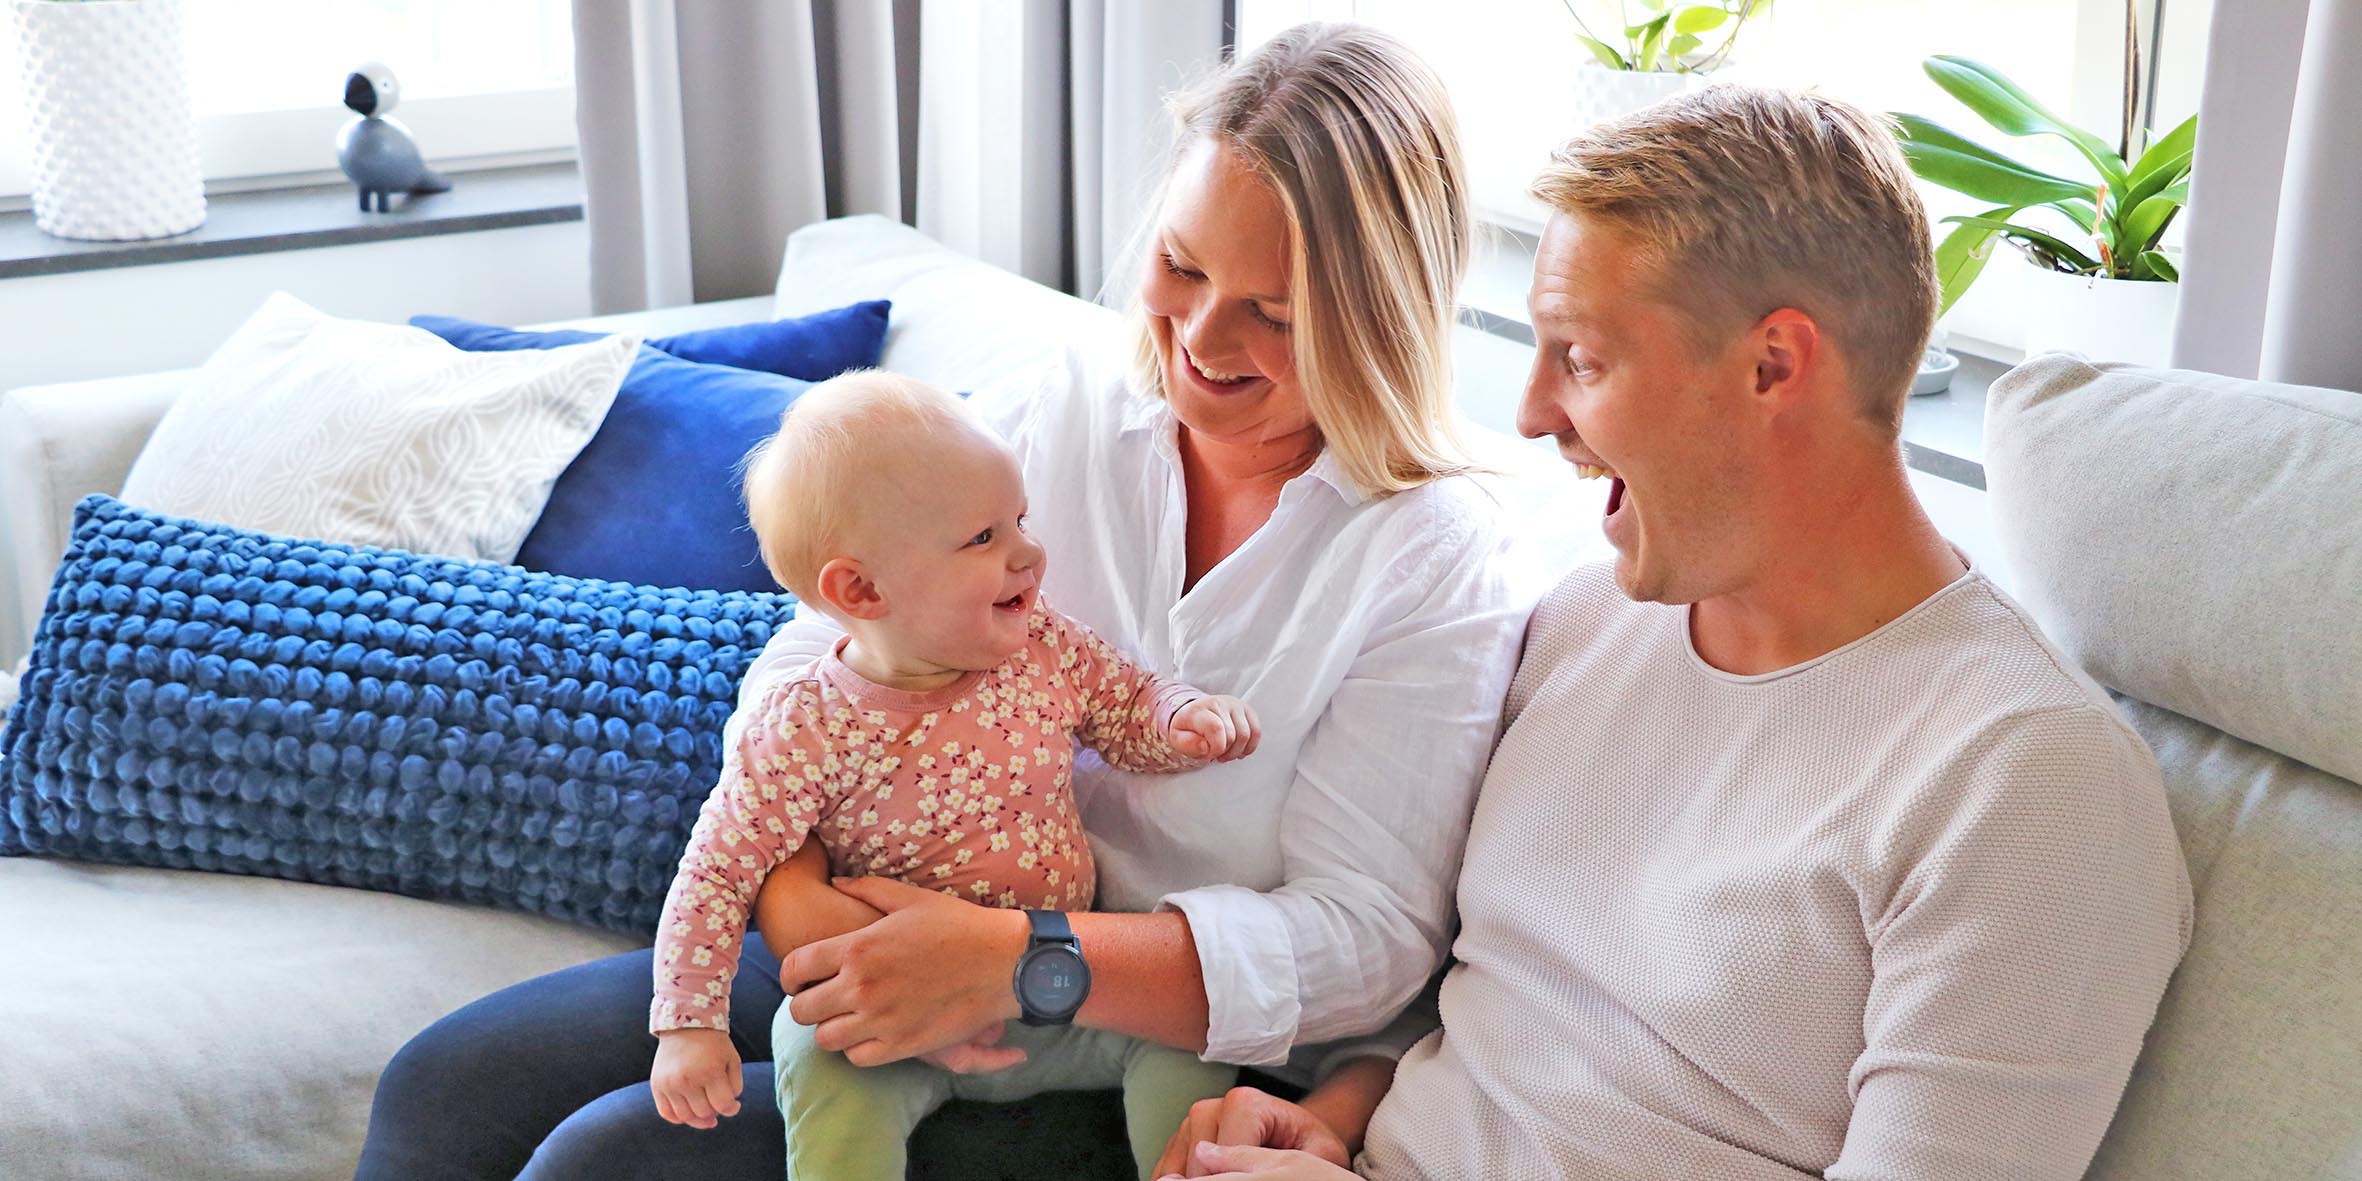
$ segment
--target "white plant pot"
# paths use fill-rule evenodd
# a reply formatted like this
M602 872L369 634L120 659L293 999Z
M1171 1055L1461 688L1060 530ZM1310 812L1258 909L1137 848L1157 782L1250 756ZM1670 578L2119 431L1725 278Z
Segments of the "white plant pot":
M1575 126L1580 129L1635 113L1674 95L1701 88L1708 82L1707 76L1696 73L1650 72L1616 70L1600 65L1586 65L1575 70Z
M2066 274L2029 267L2034 272L2024 300L2025 352L2028 357L2047 351L2079 352L2094 361L2115 361L2160 368L2170 363L2179 285L2175 282L2122 280Z
M31 135L33 203L38 228L57 237L95 240L129 240L168 236L196 228L206 218L203 179L184 51L181 0L11 0Z

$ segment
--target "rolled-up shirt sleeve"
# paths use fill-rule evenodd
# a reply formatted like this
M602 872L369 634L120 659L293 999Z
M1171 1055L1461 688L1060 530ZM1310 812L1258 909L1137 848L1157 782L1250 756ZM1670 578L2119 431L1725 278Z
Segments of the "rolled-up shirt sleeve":
M1457 538L1427 538L1398 559L1401 575L1380 581L1395 591L1303 745L1279 825L1284 881L1268 893L1223 884L1169 894L1161 902L1187 915L1204 972L1210 1012L1206 1059L1248 1065L1280 1065L1297 1046L1362 1037L1386 1027L1424 987L1448 949L1456 876L1479 781L1490 753L1532 597L1506 556L1506 538L1490 524L1469 522Z

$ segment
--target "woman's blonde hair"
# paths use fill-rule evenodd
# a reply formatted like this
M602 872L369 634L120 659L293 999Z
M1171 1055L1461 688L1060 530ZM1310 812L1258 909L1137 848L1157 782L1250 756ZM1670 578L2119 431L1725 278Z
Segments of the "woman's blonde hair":
M1463 161L1453 111L1441 79L1403 43L1374 29L1343 23L1307 23L1290 29L1166 102L1176 121L1174 161L1200 138L1231 150L1273 189L1290 229L1291 348L1310 416L1348 476L1366 495L1391 495L1471 468L1454 404L1451 347L1457 292L1470 255L1471 229ZM1133 376L1142 388L1163 392L1160 346L1146 313L1135 303L1138 339ZM1171 168L1147 210L1139 253L1144 254L1171 177Z

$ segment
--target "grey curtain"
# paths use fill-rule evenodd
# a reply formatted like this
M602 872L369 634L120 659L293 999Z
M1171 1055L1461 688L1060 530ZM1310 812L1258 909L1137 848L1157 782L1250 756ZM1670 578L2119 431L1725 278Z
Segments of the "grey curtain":
M2362 390L2362 240L2362 217L2355 214L2355 194L2362 190L2362 81L2352 56L2362 44L2362 0L2218 0L2213 13L2178 310L2174 365L2240 377Z
M1219 64L1230 18L1225 0L593 0L575 0L576 86L595 310L603 313L743 296L771 289L788 232L824 217L873 212L908 222L954 247L1065 291L1108 297L1147 188L1168 147L1161 95Z
M796 227L830 216L872 212L907 221L911 208L905 185L914 161L917 66L917 0L577 0L574 6L577 112L591 251L592 305L600 314L738 297L772 289L786 236Z

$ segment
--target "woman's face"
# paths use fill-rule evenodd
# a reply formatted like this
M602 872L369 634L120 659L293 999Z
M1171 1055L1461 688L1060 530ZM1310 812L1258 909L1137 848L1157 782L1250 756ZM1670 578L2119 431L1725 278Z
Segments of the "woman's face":
M1290 335L1295 310L1290 289L1289 232L1277 195L1232 152L1205 138L1187 148L1173 176L1144 270L1142 297L1160 359L1167 400L1184 426L1196 434L1224 442L1253 446L1311 430L1312 420L1296 377Z

